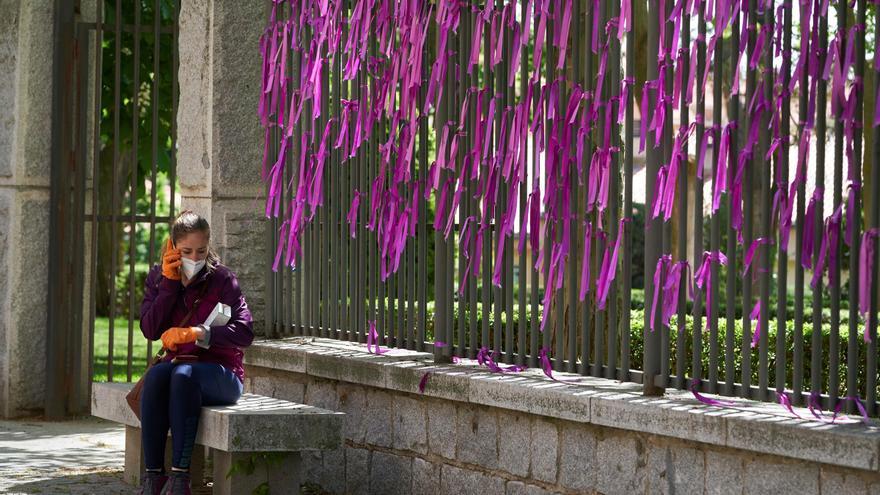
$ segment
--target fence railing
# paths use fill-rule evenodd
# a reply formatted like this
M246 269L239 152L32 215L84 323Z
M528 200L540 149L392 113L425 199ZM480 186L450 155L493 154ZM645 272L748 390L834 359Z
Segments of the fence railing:
M378 345L433 350L438 360L476 356L482 348L497 352L499 362L539 366L545 351L554 370L643 383L649 395L670 386L776 402L783 393L794 403L856 411L859 401L877 415L877 233L880 220L874 104L878 78L865 70L867 31L873 36L878 11L863 0L854 3L700 0L641 3L628 0L496 2L495 6L443 0L417 3L360 0L337 2L269 2L262 46L264 61L260 115L266 130L267 215L272 217L268 315L271 335L316 335L367 343L374 328Z

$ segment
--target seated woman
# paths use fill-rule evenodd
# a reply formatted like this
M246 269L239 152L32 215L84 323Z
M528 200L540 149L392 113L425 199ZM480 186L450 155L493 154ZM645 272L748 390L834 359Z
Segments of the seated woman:
M244 372L242 363L243 351L253 341L252 318L234 273L220 263L219 257L210 247L210 227L205 219L190 211L184 211L176 218L172 225L170 238L162 250L162 266L153 266L147 277L140 324L143 335L150 340L160 340L167 353L161 362L150 368L144 380L141 402L142 438L145 472L140 493L147 495L191 494L189 467L202 405L233 405L242 394ZM203 324L218 302L231 307L231 317L226 325L210 327ZM169 426L171 431L173 449L172 470L168 476L164 471L164 452Z

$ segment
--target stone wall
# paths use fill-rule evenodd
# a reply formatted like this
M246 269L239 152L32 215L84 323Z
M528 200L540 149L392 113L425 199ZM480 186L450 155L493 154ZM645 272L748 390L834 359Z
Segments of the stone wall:
M225 264L235 271L253 314L255 331L262 335L265 325L265 291L268 256L263 186L260 177L264 136L258 118L260 60L259 39L264 23L264 4L260 2L229 0L191 0L182 2L179 20L180 92L178 116L178 172L183 208L190 209L209 219L212 226L212 244Z
M46 0L25 1L3 0L0 4L0 109L0 188L0 416L7 417L28 414L42 409L45 386L45 354L49 226L52 72L53 46L53 2Z
M382 362L382 358L354 354L330 353L316 345L302 352L287 344L260 343L247 352L246 387L251 392L345 412L345 447L337 451L305 455L306 479L333 493L494 494L596 493L611 494L747 494L790 493L807 494L880 493L877 451L864 455L846 447L850 435L868 430L857 424L838 430L839 438L823 438L815 421L804 440L813 444L813 452L797 444L809 431L797 430L787 434L774 428L791 417L754 415L755 420L745 423L777 445L766 448L757 440L748 449L725 446L738 440L714 438L714 423L734 414L682 399L680 404L669 398L640 405L631 385L602 380L579 392L585 396L602 389L612 402L623 398L631 406L603 419L596 418L598 403L582 416L561 411L553 416L531 412L554 403L548 396L531 392L531 379L522 381L518 406L495 406L472 403L475 381L467 391L452 383L463 375L483 382L478 392L483 402L491 403L506 395L504 382L473 367L414 367L412 362ZM425 395L417 391L408 380L393 375L412 370L416 382L425 369L432 370ZM866 462L867 470L804 459L811 457L841 463ZM632 428L634 416L641 414L656 427ZM794 449L793 457L756 452L776 448L783 453ZM877 430L866 436L877 449ZM387 372L376 374L369 368L384 365ZM731 437L748 437L739 424L740 433L726 433ZM682 416L668 415L669 408L685 412ZM560 384L537 379L546 388ZM678 423L678 428L666 428L669 419ZM326 363L335 361L338 371L332 371ZM667 429L669 435L655 433Z

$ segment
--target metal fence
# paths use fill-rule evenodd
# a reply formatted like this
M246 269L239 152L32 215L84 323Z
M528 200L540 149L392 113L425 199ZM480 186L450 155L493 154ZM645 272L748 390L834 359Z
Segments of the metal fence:
M877 415L877 237L880 215L877 138L873 103L878 79L865 71L866 31L874 38L877 9L865 2L693 0L636 2L626 0L497 2L494 6L467 2L269 2L264 36L261 115L266 131L267 214L273 223L267 241L276 269L269 277L268 328L272 336L315 335L367 343L374 327L379 345L432 350L439 361L476 356L482 348L498 352L499 362L539 366L542 349L548 352L553 369L642 383L647 395L672 387L773 401L788 393L793 403L854 411L859 401ZM635 217L634 189L644 189L644 219ZM637 271L644 280L644 293L632 285ZM644 256L632 254L643 241ZM825 161L832 140L832 164Z
M52 215L50 239L50 277L47 414L88 411L91 380L134 380L145 370L147 358L152 355L152 344L141 337L138 321L145 274L158 257L158 250L175 212L176 161L177 59L177 0L100 0L93 2L56 2L56 51L54 65L52 196Z

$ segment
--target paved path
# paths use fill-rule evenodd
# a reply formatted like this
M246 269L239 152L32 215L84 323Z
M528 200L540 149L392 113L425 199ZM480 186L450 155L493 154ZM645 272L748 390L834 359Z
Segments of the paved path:
M12 421L0 420L0 494L83 495L97 495L136 494L138 489L123 482L125 428L121 425L92 417L72 420L53 422L36 419ZM326 494L318 487L304 487L300 493L308 495ZM193 495L210 495L210 486L193 487Z
M132 494L137 493L137 489L123 482L124 440L124 426L95 418L88 418L57 422L50 422L38 420L0 421L0 494L59 494L91 495ZM200 489L193 492L200 494L210 493L210 489Z
M83 494L99 493L104 494L129 494L137 491L122 481L124 442L124 427L94 418L57 422L49 422L37 420L11 421L0 421L0 493Z

